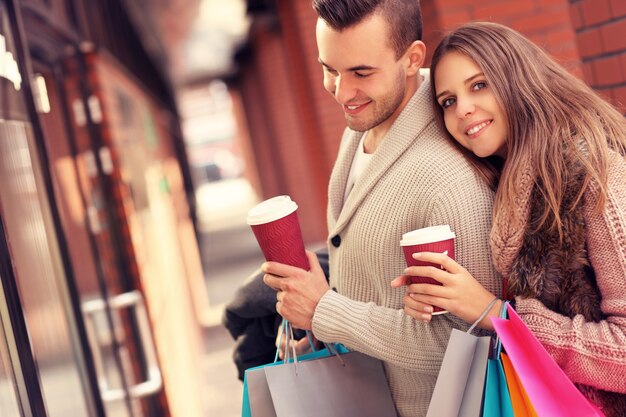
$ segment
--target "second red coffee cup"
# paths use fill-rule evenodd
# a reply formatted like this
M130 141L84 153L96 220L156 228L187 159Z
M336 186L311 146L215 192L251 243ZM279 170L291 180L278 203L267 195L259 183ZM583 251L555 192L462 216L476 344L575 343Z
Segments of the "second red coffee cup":
M265 200L248 211L247 222L251 227L266 260L278 262L309 270L310 266L306 255L297 212L298 205L287 195L282 195Z
M438 225L415 230L403 234L400 244L403 250L406 262L408 266L430 266L441 267L441 265L416 260L412 258L413 253L422 252L446 253L450 258L455 259L454 241L455 235L448 225ZM441 285L439 282L428 277L412 276L412 283L425 283L437 285ZM442 314L448 312L438 307L433 306L434 311L433 314Z

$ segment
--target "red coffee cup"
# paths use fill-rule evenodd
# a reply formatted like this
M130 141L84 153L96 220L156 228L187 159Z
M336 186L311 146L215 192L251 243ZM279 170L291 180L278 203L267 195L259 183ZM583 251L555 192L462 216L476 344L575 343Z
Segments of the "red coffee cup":
M450 258L455 259L454 243L455 235L451 230L449 225L440 225L419 229L403 234L400 244L403 250L406 262L408 266L433 266L441 268L443 267L440 265L413 259L412 254L419 252L425 252L446 253ZM411 276L412 283L425 283L437 285L443 285L437 281L429 277ZM433 306L434 311L433 314L442 314L448 312L438 307Z
M251 227L266 260L278 262L309 270L310 266L306 255L297 212L298 205L286 194L268 199L258 204L248 211L247 222Z

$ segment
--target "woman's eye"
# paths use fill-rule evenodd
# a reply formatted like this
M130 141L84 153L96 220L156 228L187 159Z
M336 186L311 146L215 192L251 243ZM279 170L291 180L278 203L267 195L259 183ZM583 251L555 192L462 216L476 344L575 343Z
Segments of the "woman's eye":
M475 91L477 91L487 87L487 83L485 81L481 81L474 84L473 83L472 89Z
M455 101L454 98L446 98L440 103L441 107L445 109L454 104Z

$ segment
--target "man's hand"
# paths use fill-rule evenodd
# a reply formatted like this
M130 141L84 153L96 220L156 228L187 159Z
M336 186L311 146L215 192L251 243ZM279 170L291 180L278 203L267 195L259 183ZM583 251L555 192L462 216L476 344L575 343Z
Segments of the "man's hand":
M300 268L274 262L267 262L262 265L262 270L265 274L264 283L277 291L277 298L276 309L279 314L290 322L294 327L306 330L312 330L312 319L317 305L324 294L328 291L329 287L316 255L312 252L306 251L311 270L307 271Z

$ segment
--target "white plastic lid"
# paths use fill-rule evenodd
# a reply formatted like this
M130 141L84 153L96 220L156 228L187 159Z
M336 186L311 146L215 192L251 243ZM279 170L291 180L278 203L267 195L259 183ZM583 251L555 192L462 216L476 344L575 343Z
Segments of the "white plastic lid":
M258 204L249 210L247 217L247 221L248 225L257 225L271 222L284 217L296 211L298 207L296 203L287 195L281 195L266 200Z
M455 233L452 232L449 225L438 225L419 229L403 234L400 244L402 246L408 246L442 241L455 238Z

